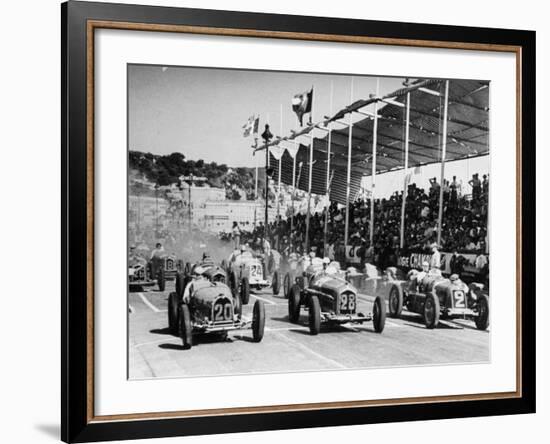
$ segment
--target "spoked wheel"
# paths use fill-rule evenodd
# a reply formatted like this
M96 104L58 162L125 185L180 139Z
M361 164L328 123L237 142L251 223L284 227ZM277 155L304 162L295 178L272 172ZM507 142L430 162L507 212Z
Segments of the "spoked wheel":
M190 313L189 308L187 304L181 304L179 307L179 334L182 340L182 344L184 348L188 349L192 347L192 329Z
M402 289L399 287L394 285L390 290L388 302L389 310L390 317L394 318L399 317L402 311L403 305L403 296Z
M259 300L257 300L254 305L253 310L252 330L253 334L253 338L255 342L260 342L262 339L264 334L265 320L265 308L263 302Z
M242 305L241 300L239 295L234 295L234 314L238 316L239 318L240 319L242 315Z
M311 335L317 335L320 331L320 316L321 316L319 300L317 296L311 296L309 303L309 327Z
M386 313L386 305L384 300L379 296L377 296L374 303L373 310L373 326L376 333L382 333L384 329L385 325Z
M424 308L424 320L425 326L429 329L433 329L438 325L440 313L440 306L438 297L432 293L427 293Z
M475 319L476 328L480 330L486 330L489 325L489 300L487 295L482 294L478 296L478 315Z
M289 317L290 322L296 324L298 323L300 315L300 287L297 285L293 285L290 290L288 301Z

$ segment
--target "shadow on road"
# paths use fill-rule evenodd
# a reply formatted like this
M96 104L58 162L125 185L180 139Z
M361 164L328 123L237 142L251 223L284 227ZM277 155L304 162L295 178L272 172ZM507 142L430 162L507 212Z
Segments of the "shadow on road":
M154 334L171 335L173 335L172 334L169 328L165 327L167 328L154 329L150 330L150 333Z

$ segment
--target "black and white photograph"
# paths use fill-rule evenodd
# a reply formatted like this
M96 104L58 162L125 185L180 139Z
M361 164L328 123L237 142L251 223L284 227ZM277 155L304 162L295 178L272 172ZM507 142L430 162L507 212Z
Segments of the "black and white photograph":
M499 302L490 295L491 81L482 79L432 78L399 77L141 64L127 64L127 109L128 379L173 378L491 363L491 307Z

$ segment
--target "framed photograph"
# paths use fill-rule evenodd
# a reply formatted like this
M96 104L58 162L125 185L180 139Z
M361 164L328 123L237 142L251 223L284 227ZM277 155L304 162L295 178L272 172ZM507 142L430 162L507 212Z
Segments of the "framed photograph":
M68 1L62 5L62 351L62 440L82 442L528 413L535 412L535 32L525 31Z

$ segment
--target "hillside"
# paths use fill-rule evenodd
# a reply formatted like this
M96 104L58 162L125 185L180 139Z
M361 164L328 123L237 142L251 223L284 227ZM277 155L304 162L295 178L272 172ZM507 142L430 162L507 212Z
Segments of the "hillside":
M186 159L182 153L174 153L167 155L158 155L136 151L129 151L130 187L136 186L132 182L132 177L143 177L152 184L163 186L179 183L179 177L183 175L192 175L206 178L208 186L226 189L226 198L234 200L246 199L250 200L254 198L255 180L255 169L247 167L232 167L214 162L208 163L201 159L197 160ZM258 190L260 194L264 188L264 169L259 168Z

